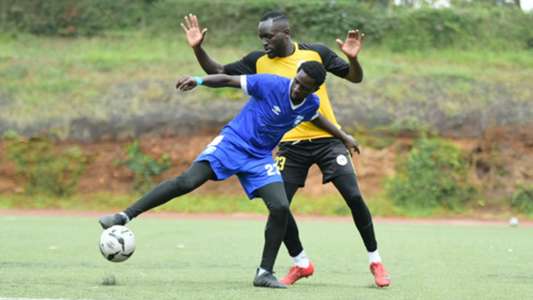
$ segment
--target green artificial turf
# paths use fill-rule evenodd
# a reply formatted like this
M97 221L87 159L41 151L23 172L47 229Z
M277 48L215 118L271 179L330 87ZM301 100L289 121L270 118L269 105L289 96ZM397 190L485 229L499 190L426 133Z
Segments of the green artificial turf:
M263 240L264 220L217 218L184 219L156 218L151 215L134 220L129 226L136 233L137 249L133 256L124 263L112 263L105 260L98 251L98 241L101 230L96 223L96 217L40 217L0 216L0 299L25 298L102 299L376 299L526 299L533 293L532 274L533 249L532 228L524 227L514 228L502 225L463 225L380 223L375 225L380 251L393 280L392 286L386 289L378 289L374 287L363 245L351 221L303 219L300 223L300 230L306 252L316 265L315 275L298 283L285 291L251 287L254 273L259 263ZM283 276L290 265L290 260L283 246L276 265L277 276ZM117 285L102 285L103 280L111 276L115 277Z

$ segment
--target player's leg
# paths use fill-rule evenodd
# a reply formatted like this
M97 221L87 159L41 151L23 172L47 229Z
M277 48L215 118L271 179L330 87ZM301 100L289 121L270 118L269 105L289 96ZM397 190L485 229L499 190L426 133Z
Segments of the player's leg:
M194 162L191 167L179 176L173 179L164 181L157 186L121 213L105 216L99 219L100 224L104 229L116 225L123 225L140 214L153 208L161 205L176 197L183 195L192 191L210 179L215 179L215 174L207 161L201 161L199 162Z
M264 235L265 240L260 267L257 272L254 282L254 286L279 288L285 288L286 286L282 284L272 275L276 257L284 237L287 225L287 220L289 213L289 204L283 187L283 183L279 182L273 182L256 190L255 194L262 198L269 211L269 213Z
M390 281L387 273L382 265L377 246L371 215L359 189L355 172L349 152L341 141L337 139L324 139L318 143L320 145L320 150L316 152L316 161L323 174L323 183L332 182L340 193L351 210L352 217L368 252L371 270L374 275L376 284L381 287L390 285Z
M357 182L355 174L353 173L338 176L332 179L332 182L340 193L350 209L354 223L360 234L366 248L368 252L373 252L377 250L377 244L375 236L371 214L360 192Z
M293 215L289 213L287 228L287 231L284 239L284 243L293 261L293 264L286 275L280 281L287 285L291 285L300 279L310 277L314 272L314 265L307 256L303 248L302 242L301 242L297 225ZM290 204L293 197L299 187L299 185L287 182L285 182L286 193Z
M304 185L310 165L313 160L312 156L312 149L309 148L309 142L292 143L288 142L280 145L277 157L278 167L281 172L284 182L285 191L290 205L297 190ZM299 231L294 216L290 212L289 214L286 233L284 239L284 243L293 261L293 265L285 277L283 277L280 281L288 285L294 284L297 280L311 276L314 271L314 267L305 253L302 243L299 236Z
M299 238L299 233L297 225L293 215L290 213L289 215L286 235L285 233L284 243L291 257L295 257L303 251L303 247L301 242ZM299 185L290 182L284 181L284 186L286 194L288 200L290 205L295 194L300 187Z
M372 219L370 212L359 190L355 173L337 176L331 180L344 199L349 207L355 224L363 240L365 246L368 252L369 261L370 265L370 269L375 278L376 285L383 287L390 285L390 280L387 272L384 268L378 251Z

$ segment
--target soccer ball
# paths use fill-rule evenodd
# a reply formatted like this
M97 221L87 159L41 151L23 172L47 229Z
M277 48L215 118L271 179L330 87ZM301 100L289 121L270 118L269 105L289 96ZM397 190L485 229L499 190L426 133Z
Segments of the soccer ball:
M99 247L100 251L104 257L108 260L112 262L121 262L126 260L134 253L135 249L135 238L133 232L125 226L115 225L103 231L100 238L100 242Z

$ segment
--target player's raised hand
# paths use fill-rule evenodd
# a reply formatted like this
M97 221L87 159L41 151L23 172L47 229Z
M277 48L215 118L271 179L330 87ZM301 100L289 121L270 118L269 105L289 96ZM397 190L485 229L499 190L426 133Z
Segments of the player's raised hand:
M180 23L180 27L181 26L185 32L188 44L193 48L200 46L207 32L207 28L201 28L198 22L196 15L190 14L184 17L184 23Z
M358 143L351 135L345 134L343 141L344 145L346 146L350 153L350 155L352 155L354 151L359 154L360 154L360 151Z
M191 90L197 86L197 81L192 77L185 77L180 79L179 79L176 84L176 89L177 89L181 91L186 91Z
M341 50L347 57L352 59L356 58L362 47L364 37L364 33L362 33L357 29L348 31L347 36L345 42L340 39L335 39Z

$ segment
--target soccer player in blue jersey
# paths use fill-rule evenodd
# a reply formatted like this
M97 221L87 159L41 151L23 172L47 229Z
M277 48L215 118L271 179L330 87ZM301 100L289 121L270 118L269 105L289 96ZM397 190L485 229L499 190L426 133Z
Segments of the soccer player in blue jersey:
M193 191L208 180L223 180L236 174L247 195L251 199L257 197L262 198L269 211L265 232L265 241L260 266L257 270L253 285L259 287L283 288L287 287L272 275L276 257L286 232L289 213L289 204L280 173L272 156L272 152L285 133L304 121L309 121L340 139L348 148L358 150L356 141L318 113L319 99L313 92L317 91L325 80L326 72L321 63L310 61L301 64L295 77L291 80L280 76L265 74L234 76L222 74L203 77L187 77L179 80L176 85L177 89L184 91L203 85L209 87L230 87L241 88L251 97L237 116L224 127L219 136L214 139L196 159L190 168L178 177L163 182L132 205L122 212L100 218L99 222L104 229L116 225L123 225L143 212L163 204L174 198Z

